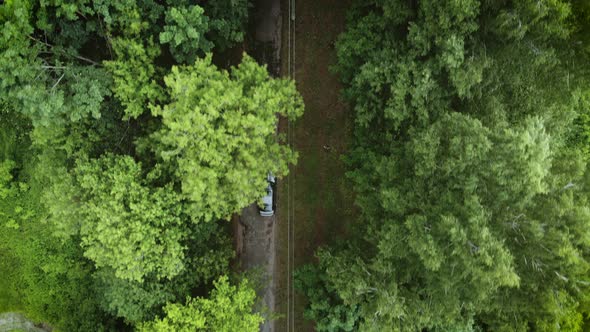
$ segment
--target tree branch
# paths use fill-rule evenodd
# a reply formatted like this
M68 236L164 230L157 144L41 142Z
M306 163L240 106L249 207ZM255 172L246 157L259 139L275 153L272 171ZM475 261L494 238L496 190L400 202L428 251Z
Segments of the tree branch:
M51 90L53 90L59 83L63 78L65 75L65 73L63 73L57 81L52 87Z
M70 54L66 52L60 52L64 54L75 58L92 64L97 66L101 66L100 63L79 55L76 55ZM54 46L46 42L40 40L29 35L28 37L32 40L42 44L53 49L55 47Z

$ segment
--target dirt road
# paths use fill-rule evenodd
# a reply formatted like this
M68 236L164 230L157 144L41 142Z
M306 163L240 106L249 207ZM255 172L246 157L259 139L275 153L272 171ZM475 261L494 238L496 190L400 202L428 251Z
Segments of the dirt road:
M281 132L288 133L294 148L299 154L298 164L290 170L289 180L279 185L280 203L284 207L278 211L277 219L278 231L277 276L278 282L277 309L284 317L276 322L277 332L295 332L314 331L313 323L302 317L307 300L293 289L293 271L305 264L314 263L314 254L318 247L327 244L347 232L347 223L354 218L355 213L352 190L345 176L346 169L341 157L347 152L352 136L352 115L346 104L342 102L340 80L329 69L336 59L334 44L339 34L343 31L349 0L283 0L284 8L292 7L290 14L283 12L283 49L282 54L283 74L292 74L305 103L305 114L292 125L283 124Z
M258 295L263 300L264 304L271 312L275 312L275 301L276 283L273 277L275 258L275 217L261 217L258 212L258 207L254 204L242 210L242 212L239 223L239 231L243 240L239 253L239 259L244 270L254 270L257 274L260 273L262 288L258 290ZM267 332L275 331L273 321L267 321L262 325L260 331Z
M258 291L258 295L262 298L265 306L272 312L276 311L275 298L277 283L273 275L275 271L276 235L276 217L260 217L256 204L252 204L243 210L239 218L237 234L238 235L237 244L238 259L243 270L255 270L261 273L263 287ZM281 39L281 11L280 0L254 0L253 4L255 10L251 19L254 24L250 31L253 36L253 44L248 47L248 51L259 63L267 65L272 76L279 76L280 64L279 54ZM267 320L261 327L261 332L270 332L275 331L275 321Z

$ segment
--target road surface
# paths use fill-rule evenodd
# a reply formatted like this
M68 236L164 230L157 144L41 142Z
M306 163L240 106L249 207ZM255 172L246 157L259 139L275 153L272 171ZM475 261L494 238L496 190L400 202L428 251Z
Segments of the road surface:
M276 234L276 217L260 217L257 206L255 203L243 209L239 219L237 233L238 234L237 247L238 259L243 270L253 269L261 272L261 282L263 287L259 289L258 294L270 312L276 312L276 295L277 279L272 277L275 272ZM249 51L259 63L266 64L271 75L276 77L280 75L280 64L281 22L281 9L280 0L254 0L254 6L255 10L251 19L254 24L252 31L254 39L254 49ZM262 332L275 332L275 321L267 320L261 327Z

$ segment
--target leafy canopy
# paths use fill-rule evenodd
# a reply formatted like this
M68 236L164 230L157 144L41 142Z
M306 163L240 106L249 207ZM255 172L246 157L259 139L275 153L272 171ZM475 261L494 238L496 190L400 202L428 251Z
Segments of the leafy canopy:
M293 120L303 112L302 101L292 82L280 79L271 79L266 70L246 55L241 64L229 73L218 69L212 64L209 56L190 66L172 68L171 74L165 77L171 102L155 112L162 117L164 128L153 135L158 143L157 152L164 162L177 164L175 171L182 184L182 192L192 203L191 215L199 220L203 219L207 221L228 217L259 198L266 185L266 175L269 171L279 176L286 175L288 164L295 161L296 155L290 148L276 139L277 113Z
M146 332L152 332L177 331L181 332L204 331L218 331L222 332L245 331L258 331L260 324L265 320L257 313L252 313L251 309L256 299L256 293L245 278L238 286L231 285L225 275L214 282L215 287L208 298L189 298L185 304L168 304L164 309L166 316L143 324L139 327L139 331Z
M262 195L267 171L285 176L288 163L294 162L295 154L275 136L277 113L294 118L302 112L301 100L291 82L271 79L263 68L249 58L230 74L213 66L206 52L226 49L243 41L249 0L192 1L182 0L86 0L64 1L9 0L0 4L0 266L2 273L0 307L20 310L63 331L89 331L128 330L161 314L164 304L181 302L189 295L206 295L213 287L212 281L227 273L234 254L225 228L216 221L252 203ZM222 326L225 312L244 312L245 322L236 322L236 328L252 328L260 323L260 316L251 315L255 294L249 290L245 299L228 304L222 296L224 312L206 314L220 321L211 326ZM186 139L197 139L206 149L186 144ZM205 299L200 298L201 311L213 310ZM192 130L186 133L180 126L188 123ZM182 83L190 87L188 95L182 91ZM176 63L192 65L171 69ZM194 115L200 115L199 122L191 122Z
M158 278L172 278L183 269L183 258L184 252L182 222L182 207L178 195L168 186L160 188L151 188L142 176L141 165L136 163L131 157L118 157L109 155L96 160L79 162L75 170L74 177L67 185L74 186L70 189L54 188L53 194L72 192L72 197L64 197L70 201L58 206L70 206L67 211L53 211L54 221L60 228L75 227L81 237L81 244L85 251L85 256L94 261L98 268L107 267L114 269L116 276L122 279L141 281L145 276L153 273ZM75 225L62 224L75 222Z
M300 278L319 290L307 290L311 301L308 311L316 321L319 331L341 331L353 328L363 331L462 331L483 330L506 331L581 329L582 314L588 311L589 223L586 143L574 140L584 137L588 83L588 46L580 33L589 26L585 12L571 10L580 4L557 0L500 2L480 1L355 1L350 9L347 29L336 45L338 56L336 68L344 84L344 95L354 108L356 143L346 158L360 213L358 220L351 221L353 231L346 241L318 250L318 276L309 283L311 272L302 271ZM326 308L326 300L314 295L328 291L331 308Z

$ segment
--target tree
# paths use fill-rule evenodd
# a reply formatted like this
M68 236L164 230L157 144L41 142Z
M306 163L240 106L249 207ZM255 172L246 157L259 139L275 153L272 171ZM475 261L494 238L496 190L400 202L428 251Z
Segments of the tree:
M79 159L71 175L62 169L61 178L45 194L45 201L49 208L51 227L54 234L67 241L79 241L84 256L92 261L96 270L92 275L98 294L97 300L104 311L121 318L131 325L153 318L167 301L172 301L182 298L194 288L208 283L217 276L227 272L229 261L234 255L228 239L223 235L219 225L212 223L193 223L181 197L169 184L158 186L157 168L147 174L141 165L128 156L106 155L98 159Z
M262 185L268 169L284 175L295 154L275 141L276 112L294 117L301 112L301 102L291 82L270 79L265 69L248 58L245 65L233 71L232 76L212 66L210 57L172 73L170 52L180 61L193 62L213 48L223 49L242 41L247 15L247 1L125 0L94 0L56 1L16 0L0 4L0 249L3 307L11 307L66 331L126 330L161 313L164 304L206 294L220 275L227 275L234 254L225 228L220 223L207 222L227 215L256 200L264 189ZM196 133L211 142L211 150L202 152L173 139L178 130L170 113L176 105L185 107L184 116L191 117L190 101L213 102L210 95L199 96L194 93L215 93L222 97L226 83L232 92L227 104L217 104L211 112L228 113L230 117L206 117L203 126L216 130ZM199 169L219 173L221 182L203 180L188 171L191 161L206 164L209 157L226 158L229 165L251 167L231 173L225 163ZM200 84L187 99L179 88L173 93L164 84L165 78ZM263 163L273 164L265 168L244 148L251 144ZM214 197L197 197L203 184ZM183 151L182 159L169 158L174 150ZM249 141L248 135L255 135L260 128L263 137ZM221 202L226 193L231 200L218 206L210 202ZM225 135L233 145L228 148L221 140ZM177 172L179 160L185 168ZM209 78L219 79L207 86ZM270 150L261 150L264 143Z
M176 282L167 282L150 277L146 277L142 282L118 278L113 270L109 268L103 268L94 273L91 279L94 285L96 292L95 300L103 311L115 317L121 318L127 323L132 326L136 325L142 322L151 320L162 311L161 309L167 302L174 301L178 298L183 298L189 291L187 285Z
M198 56L210 51L213 46L211 42L204 37L209 28L208 24L209 20L207 16L203 15L204 10L200 7L196 5L185 8L178 8L172 7L166 13L166 25L159 37L162 44L170 43L170 50L177 62L192 64Z
M315 322L315 330L319 332L344 331L353 331L358 330L359 318L358 305L346 305L338 295L335 290L330 288L331 283L327 280L328 276L322 272L323 268L312 265L306 265L296 270L294 275L295 289L304 294L309 300L311 304L304 312L304 317Z
M220 0L216 1L206 1L203 5L206 14L210 19L210 30L208 34L210 39L220 51L222 51L244 41L246 27L248 20L249 8L251 4L249 0Z
M67 206L74 206L76 201L80 202L77 211L70 211L71 218L66 217L60 220L54 220L58 227L74 227L81 237L81 244L85 251L85 256L94 261L98 268L105 267L113 268L118 278L141 282L146 275L154 274L157 278L172 278L184 269L183 261L185 248L183 244L184 236L181 226L183 222L182 207L179 198L169 186L151 189L142 177L141 165L129 157L104 156L105 157L87 162L79 161L76 169L73 192L75 193ZM74 221L75 225L60 224ZM60 190L56 188L60 193L69 192Z
M126 118L137 118L148 109L149 104L153 103L162 98L162 92L160 87L156 82L155 75L156 69L154 65L154 60L160 53L159 48L155 46L151 39L148 39L147 45L133 39L126 39L122 38L113 40L113 48L117 56L115 60L105 61L105 67L109 70L112 75L114 80L113 93L125 107Z
M516 286L520 280L514 269L512 256L504 245L503 237L495 231L495 220L505 218L499 214L506 205L498 202L498 212L489 207L504 196L513 198L522 191L543 190L535 186L544 174L528 173L527 163L536 166L539 160L513 153L506 153L503 160L498 154L519 145L525 135L514 135L514 140L503 142L476 120L460 114L451 114L424 131L415 133L414 139L392 156L376 156L374 162L368 165L374 171L369 175L380 181L363 184L367 177L362 173L353 179L357 189L379 192L378 200L369 195L359 198L359 205L364 207L363 219L367 228L363 239L343 253L324 251L318 254L326 265L331 287L337 289L345 304L360 306L363 318L380 313L361 324L361 329L376 330L398 325L403 321L401 330L413 330L422 328L467 329L473 322L473 316L498 288ZM499 174L488 174L490 164L507 164L524 173L513 174L514 178L522 179L523 188L519 188L520 181L503 182L507 176ZM530 153L542 160L546 157L531 148ZM503 172L506 168L499 166L490 169ZM521 200L509 205L517 210ZM375 251L363 251L366 246L372 247ZM398 303L387 310L388 303ZM495 189L482 192L479 188ZM345 271L345 266L355 266ZM524 194L522 200L528 200Z
M213 280L219 276L229 272L229 261L235 256L230 241L224 233L222 227L216 223L189 223L183 228L183 232L189 240L184 243L187 247L183 264L185 268L176 277L159 279L153 274L146 276L142 282L118 278L112 268L102 269L94 273L93 277L98 294L97 299L102 309L115 317L120 317L131 325L136 325L143 321L151 320L162 312L162 307L168 302L177 302L185 299L187 294L195 294L197 288L206 290Z
M291 81L270 78L265 68L258 65L246 55L241 65L232 69L231 74L219 70L211 64L211 56L204 59L197 60L194 65L185 67L173 67L171 74L165 77L171 102L163 107L155 110L155 114L161 116L164 127L152 136L158 142L157 153L165 163L171 164L182 185L182 192L192 203L191 215L198 220L212 220L228 217L259 198L266 185L266 174L271 171L278 176L286 175L288 163L294 163L296 155L288 146L278 143L276 133L277 113L293 120L303 112L301 99Z
M141 165L135 162L131 157L107 155L98 159L84 161L80 160L71 177L63 176L63 181L57 183L46 195L51 214L51 220L60 236L80 236L85 256L94 261L98 268L107 267L113 270L116 277L126 280L140 282L147 276L157 279L171 279L186 269L187 262L196 260L185 256L188 250L204 251L192 253L204 259L197 268L189 263L191 269L199 272L201 278L207 280L213 276L208 268L207 263L216 272L220 267L215 267L219 258L223 267L232 255L221 249L225 243L225 239L215 239L217 228L205 225L193 225L180 196L173 189L170 185L159 187L150 182L153 174L144 175ZM214 254L207 254L209 245L218 249Z
M186 304L168 304L164 309L166 316L143 324L139 327L139 331L149 332L168 331L172 330L181 332L198 331L218 331L222 332L243 331L258 331L260 325L264 320L260 314L251 312L257 296L246 278L237 286L232 286L225 275L214 282L215 287L208 298L188 298Z
M587 47L576 35L583 23L582 15L573 16L568 1L462 2L421 1L413 2L393 1L356 2L351 9L348 28L337 43L338 61L336 68L345 85L344 95L355 109L355 146L346 158L360 213L346 242L318 250L320 282L306 293L329 292L335 308L349 307L349 315L358 310L358 329L364 331L448 331L494 330L502 331L580 329L582 313L587 312L588 245L586 163L578 144L570 144L583 130L573 124L582 113L588 77L588 63L575 60L587 55ZM311 296L310 310L320 324L334 318L334 310L322 310L326 300ZM345 326L331 325L332 330L345 330Z
M35 175L40 168L50 166L38 164L36 155L30 147L31 143L26 134L31 127L25 118L9 112L0 112L0 148L6 144L10 149L3 151L8 153L0 154L0 255L2 274L2 300L0 304L0 310L16 310L24 312L31 318L37 321L49 322L55 328L70 331L108 331L114 326L114 320L100 309L91 275L93 268L91 263L84 258L78 242L56 238L52 235L53 230L46 221L47 213L42 201L43 185Z

